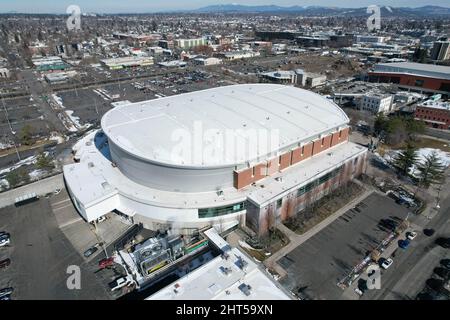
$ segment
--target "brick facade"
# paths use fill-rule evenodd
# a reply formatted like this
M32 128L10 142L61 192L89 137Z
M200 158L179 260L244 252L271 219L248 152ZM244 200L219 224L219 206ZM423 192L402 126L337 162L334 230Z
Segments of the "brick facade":
M234 187L240 189L262 179L268 175L271 175L277 172L319 153L323 152L331 147L348 140L349 133L349 129L348 127L341 130L318 139L284 153L278 157L271 159L264 163L258 164L253 167L234 172Z
M367 152L355 158L350 160L343 164L342 169L338 175L323 183L308 192L298 196L298 189L291 192L282 198L281 205L279 208L277 199L268 205L260 208L251 202L247 200L246 211L246 225L259 235L264 235L270 228L275 226L276 223L280 223L285 220L296 215L308 206L327 194L343 185L353 178L358 176L365 171L367 164Z

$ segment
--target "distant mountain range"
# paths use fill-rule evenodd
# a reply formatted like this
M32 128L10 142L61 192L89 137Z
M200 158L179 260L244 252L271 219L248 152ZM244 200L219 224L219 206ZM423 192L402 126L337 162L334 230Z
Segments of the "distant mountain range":
M313 6L291 6L287 7L272 5L253 6L233 4L226 4L222 5L212 5L204 7L192 11L190 12L203 13L289 13L314 16L326 16L330 15L349 16L368 16L367 7L359 8L343 8L335 7ZM430 5L416 8L402 7L393 7L381 6L381 16L418 16L422 17L427 16L435 16L450 15L450 8Z

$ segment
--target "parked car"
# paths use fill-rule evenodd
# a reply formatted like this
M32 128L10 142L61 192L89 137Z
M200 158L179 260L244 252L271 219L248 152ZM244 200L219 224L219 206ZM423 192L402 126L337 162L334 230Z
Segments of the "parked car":
M440 277L444 279L450 279L450 270L442 267L438 267L434 268L433 272Z
M8 295L0 296L0 300L11 300L11 296L9 293Z
M435 243L440 246L444 248L450 248L450 238L445 238L441 237L437 239L436 239Z
M91 256L93 254L98 250L97 246L94 246L88 249L84 252L84 255L86 258Z
M106 268L110 266L114 265L114 258L112 257L108 258L106 258L99 261L99 268L102 269Z
M409 240L412 240L416 238L417 234L417 232L413 231L409 232L407 232L406 235Z
M424 229L423 232L425 235L430 237L434 235L435 231L434 229Z
M0 297L6 296L7 295L11 295L13 293L14 289L12 287L8 287L6 288L0 289Z
M410 243L410 240L406 239L402 240L399 240L398 244L400 248L405 249L407 249Z
M110 283L109 284L111 291L114 291L130 285L133 283L131 276L127 275L128 276L123 276L119 278L116 279Z
M8 257L7 259L1 260L0 263L0 269L8 267L10 265L11 261Z
M444 259L440 261L440 264L445 267L445 268L450 269L450 259Z
M10 234L6 232L1 232L0 235L0 239L6 238L10 238Z
M393 261L393 259L391 258L386 258L388 259L384 259L381 264L381 266L383 269L387 269L392 265Z
M356 293L360 296L364 295L363 294L363 290L362 292L359 288L355 288L354 292L355 290L355 294Z

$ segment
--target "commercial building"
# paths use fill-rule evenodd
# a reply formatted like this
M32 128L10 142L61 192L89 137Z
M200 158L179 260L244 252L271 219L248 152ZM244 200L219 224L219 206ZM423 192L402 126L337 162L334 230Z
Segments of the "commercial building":
M262 81L270 82L274 83L283 84L293 84L297 83L297 73L294 71L286 71L278 70L280 71L266 72L261 74L260 76Z
M375 114L382 113L386 114L391 110L393 102L393 96L388 94L374 93L368 93L362 97L360 101L360 110L368 111Z
M222 58L227 61L231 61L233 60L251 58L256 57L261 55L258 51L243 50L241 51L234 51L224 52L216 54L217 57Z
M383 43L390 39L389 38L389 37L380 36L364 35L356 35L355 38L355 43Z
M9 70L6 68L0 68L0 78L9 78L10 74Z
M349 119L337 105L325 98L312 92L290 86L267 84L246 84L220 87L152 100L117 106L102 117L101 130L91 132L74 146L75 163L64 166L64 176L68 191L77 209L85 220L92 221L109 212L119 212L153 230L170 228L174 232L189 234L200 228L211 226L223 231L239 224L246 224L259 234L264 234L277 221L281 221L296 214L309 204L363 172L366 161L366 148L349 142Z
M171 68L184 67L188 64L185 61L181 60L170 60L172 61L167 61L159 62L158 65L164 67Z
M36 68L37 70L42 71L63 70L64 70L71 67L70 65L64 62L61 58L62 57L54 56L50 56L48 57L44 57L32 59L33 64Z
M431 51L430 57L431 59L436 61L449 60L450 58L450 41L446 40L448 41L438 41L434 42L433 47Z
M415 119L424 121L426 125L434 128L450 130L450 102L446 102L435 99L431 99L422 103L416 107L415 114Z
M213 65L217 65L222 63L222 60L217 58L211 57L209 58L196 58L194 59L194 63L199 65L208 66Z
M308 47L316 47L316 48L328 46L330 41L330 37L318 36L300 36L296 38L296 40L297 44L301 46Z
M131 56L129 57L122 57L118 58L104 59L100 60L103 65L107 68L113 70L126 68L131 67L146 66L153 65L154 61L152 57L135 56Z
M65 72L53 72L49 73L44 76L46 81L49 83L54 84L67 82L69 79L77 75L77 72L75 71L69 71Z
M183 49L189 49L194 47L203 45L207 45L207 41L206 38L197 38L195 39L175 39L174 42L174 46Z
M374 70L369 72L368 71L369 81L376 82L387 82L396 84L398 87L406 89L413 90L420 92L431 92L448 94L450 91L450 66L445 66L428 64L405 62L400 62L398 63L382 63L375 65Z

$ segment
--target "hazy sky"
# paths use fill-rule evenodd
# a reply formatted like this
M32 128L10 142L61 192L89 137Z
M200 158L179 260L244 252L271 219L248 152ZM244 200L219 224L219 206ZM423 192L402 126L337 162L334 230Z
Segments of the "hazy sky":
M301 5L315 5L345 7L364 7L372 4L385 5L396 7L406 6L413 7L417 7L425 5L436 5L450 7L449 0L346 0L277 0L72 0L68 1L64 0L0 0L0 12L7 12L14 11L28 13L65 13L67 7L71 4L78 4L83 12L113 13L122 12L151 12L168 10L187 9L194 9L209 5L233 3L251 5L263 5L274 4L282 6Z

